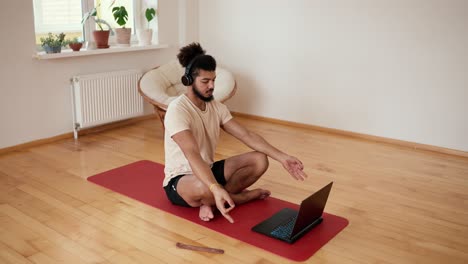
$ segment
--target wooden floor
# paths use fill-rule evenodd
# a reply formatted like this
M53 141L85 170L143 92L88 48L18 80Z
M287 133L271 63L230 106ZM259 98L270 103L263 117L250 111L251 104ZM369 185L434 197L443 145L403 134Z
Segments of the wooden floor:
M163 133L159 120L151 119L130 126L82 136L76 143L72 138L0 156L0 263L241 263L289 263L286 259L225 236L100 187L86 181L86 177L142 159L163 163ZM331 181L335 182L325 211L350 219L350 225L310 258L306 263L468 263L468 159L464 158L410 149L302 129L239 118L240 122L262 135L279 148L298 157L304 162L309 178L306 182L295 182L274 160L264 177L255 185L270 189L274 197L297 203L309 194ZM233 138L223 134L217 152L218 160L249 150ZM225 249L225 255L215 255L182 250L175 247L176 241Z

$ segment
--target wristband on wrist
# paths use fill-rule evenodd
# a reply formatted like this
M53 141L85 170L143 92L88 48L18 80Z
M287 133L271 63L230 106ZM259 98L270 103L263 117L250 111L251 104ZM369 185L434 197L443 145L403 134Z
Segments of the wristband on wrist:
M222 186L218 183L212 183L209 188L209 189L212 193L214 187L219 186L217 187L221 187Z

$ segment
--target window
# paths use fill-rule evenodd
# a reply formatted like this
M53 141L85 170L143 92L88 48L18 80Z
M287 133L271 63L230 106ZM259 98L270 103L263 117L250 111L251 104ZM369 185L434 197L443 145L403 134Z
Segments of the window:
M57 33L64 32L68 38L78 37L83 39L83 28L81 24L82 11L81 0L33 0L34 8L34 17L36 37L36 44L40 45L40 38L48 34L48 32Z
M127 28L132 28L132 40L136 40L135 29L147 27L144 12L147 6L157 9L157 0L33 0L36 41L36 45L40 46L40 38L48 34L49 32L57 34L62 32L66 34L66 39L70 39L77 37L85 41L92 39L92 31L99 28L90 18L83 26L81 23L83 15L96 6L100 18L109 23L112 28L116 28L120 27L115 21L112 14L112 6L125 6L129 14L129 19L126 25ZM157 37L157 17L151 22L154 33ZM112 44L115 40L111 37L109 41Z

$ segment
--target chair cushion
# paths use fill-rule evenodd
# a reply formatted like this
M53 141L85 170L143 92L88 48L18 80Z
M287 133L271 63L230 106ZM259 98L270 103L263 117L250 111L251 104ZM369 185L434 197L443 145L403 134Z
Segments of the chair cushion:
M181 82L181 77L184 73L184 69L176 59L166 64L160 66L145 73L140 80L140 87L142 92L151 99L166 106L177 97L186 91L186 87ZM235 87L235 81L233 75L228 71L220 67L217 67L214 95L215 99L221 101L227 100Z

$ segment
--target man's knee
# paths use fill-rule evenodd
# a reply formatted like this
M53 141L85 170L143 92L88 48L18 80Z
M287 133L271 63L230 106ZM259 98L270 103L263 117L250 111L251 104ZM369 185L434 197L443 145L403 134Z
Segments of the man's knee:
M183 182L181 185L180 182L177 188L180 195L185 197L186 201L189 205L193 207L197 207L201 205L205 201L211 197L212 195L208 187L204 183L197 179L192 179L189 181ZM181 179L181 181L183 180L185 179Z
M211 195L211 193L207 186L202 182L200 181L196 181L193 186L192 185L196 197L202 200Z
M268 168L269 164L268 157L264 153L258 152L253 152L254 157L252 159L255 163L256 170L258 171L260 175L264 173Z

